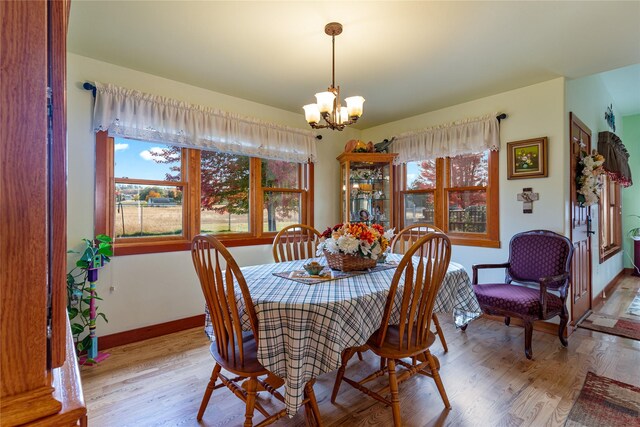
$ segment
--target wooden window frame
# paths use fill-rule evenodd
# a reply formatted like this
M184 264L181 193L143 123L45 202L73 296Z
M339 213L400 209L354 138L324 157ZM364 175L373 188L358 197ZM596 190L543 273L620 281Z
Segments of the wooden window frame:
M486 186L462 187L450 187L450 161L449 157L436 159L436 174L435 187L431 189L419 190L407 190L406 164L396 168L398 176L396 180L399 184L398 193L396 218L398 218L398 228L401 229L408 225L404 223L404 194L419 194L434 193L434 225L446 232L452 243L456 245L500 248L499 231L499 159L497 151L489 151L488 170L488 181ZM467 190L485 190L487 195L487 233L474 233L448 232L448 192L453 191L464 191Z
M183 236L173 236L133 237L125 240L114 239L114 256L191 250L191 238L200 233L200 196L201 192L200 173L201 150L182 148L182 159L181 182L170 182L151 180L118 178L114 178L114 138L103 132L96 132L96 176L95 199L95 233L114 236L115 184L132 182L145 184L178 186L183 187ZM215 236L227 247L247 246L271 244L277 232L264 232L262 215L263 197L265 191L294 192L301 194L301 215L302 223L313 226L314 180L314 170L313 163L299 165L299 189L263 188L261 184L261 158L250 157L250 164L249 217L250 232L244 233L215 234Z
M599 263L601 264L622 250L622 213L621 186L617 183L605 176L601 192L599 207ZM604 247L603 240L611 231L613 227L612 238L613 243ZM611 184L614 186L613 192L614 198L613 202L609 198ZM609 214L605 214L605 209L609 209ZM613 225L608 222L613 220Z

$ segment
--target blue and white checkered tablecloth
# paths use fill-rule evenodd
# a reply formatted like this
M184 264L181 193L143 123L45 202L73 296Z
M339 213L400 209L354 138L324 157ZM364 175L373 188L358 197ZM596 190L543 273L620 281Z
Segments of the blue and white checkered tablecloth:
M380 325L390 284L396 269L390 269L312 285L304 284L273 275L273 273L301 269L309 260L296 261L245 267L241 268L253 300L259 324L258 359L264 367L285 380L285 401L288 415L293 416L297 411L303 399L304 386L310 379L339 368L342 351L349 347L363 345ZM469 277L464 268L459 264L451 262L435 303L434 312L453 313L457 328L478 317L481 311L472 289ZM213 340L213 330L207 309L205 332ZM243 315L243 328L250 330L248 317ZM325 264L325 258L317 258L318 263ZM239 304L244 304L239 297Z

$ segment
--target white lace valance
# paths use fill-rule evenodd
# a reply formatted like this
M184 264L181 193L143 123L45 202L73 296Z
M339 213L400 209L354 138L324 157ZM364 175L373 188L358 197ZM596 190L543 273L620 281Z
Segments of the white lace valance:
M190 104L180 101L108 84L95 83L96 89L94 116L94 131L108 131L110 135L127 137L176 145L277 160L300 162L315 161L316 155L315 135L311 131L278 125L211 108Z
M495 114L489 116L461 121L420 130L402 133L396 137L391 150L398 153L395 162L399 164L412 161L425 160L449 156L482 152L488 150L498 151L500 146L499 131L499 123Z

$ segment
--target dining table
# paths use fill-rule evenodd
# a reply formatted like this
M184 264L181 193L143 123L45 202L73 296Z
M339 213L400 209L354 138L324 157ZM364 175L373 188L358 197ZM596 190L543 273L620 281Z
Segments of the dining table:
M343 350L365 344L370 336L380 327L390 285L401 255L390 254L386 263L370 272L313 283L292 279L304 271L302 266L311 261L326 265L325 257L242 267L241 270L248 287L258 320L258 360L267 369L284 380L284 394L287 414L292 417L298 410L304 398L304 386L310 380L339 368ZM482 314L473 290L469 276L462 265L451 261L435 302L434 312L451 314L457 328L463 327ZM243 299L238 297L243 329L250 330L250 323L245 311ZM211 340L215 339L208 311L205 306L205 332ZM394 305L391 323L399 321L400 302Z

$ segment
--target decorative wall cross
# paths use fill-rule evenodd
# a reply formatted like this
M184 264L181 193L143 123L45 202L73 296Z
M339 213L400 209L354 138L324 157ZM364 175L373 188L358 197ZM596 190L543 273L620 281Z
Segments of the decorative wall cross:
M528 187L523 189L523 193L517 194L517 200L523 202L523 213L527 214L531 214L533 211L533 201L539 200L539 193L534 193L532 188Z

